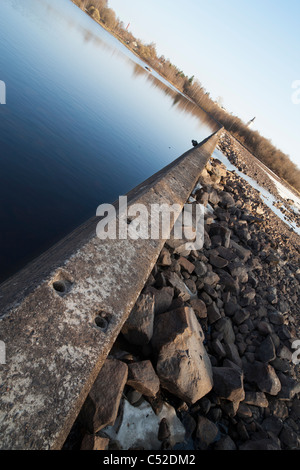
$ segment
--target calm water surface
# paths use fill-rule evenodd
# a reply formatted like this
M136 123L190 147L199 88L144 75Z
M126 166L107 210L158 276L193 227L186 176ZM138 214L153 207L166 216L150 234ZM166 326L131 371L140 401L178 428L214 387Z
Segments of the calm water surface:
M202 140L217 129L217 125L206 114L153 73L149 74L145 69L145 64L78 8L69 0L0 0L0 79L6 83L6 104L0 107L0 283L90 217L95 215L98 205L104 202L112 202L179 156L191 147L191 139Z

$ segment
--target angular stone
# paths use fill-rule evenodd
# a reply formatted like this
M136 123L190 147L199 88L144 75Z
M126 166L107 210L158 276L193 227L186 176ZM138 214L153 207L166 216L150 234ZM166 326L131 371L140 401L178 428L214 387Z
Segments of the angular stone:
M278 417L274 416L268 416L262 423L262 427L265 431L270 432L271 432L275 435L278 436L283 426L283 424L281 420Z
M226 315L230 317L232 317L239 308L240 308L238 304L234 302L229 300L230 301L225 302L224 305L224 310Z
M153 287L147 287L144 292L145 293L151 292L153 294L154 298L154 305L155 303L154 311L155 315L159 315L159 314L167 311L170 307L172 303L174 296L174 288L170 286L167 286L160 289L157 289Z
M194 273L198 276L201 277L205 276L205 275L207 272L207 267L203 261L197 260L195 263Z
M240 401L231 401L224 399L220 399L220 406L223 413L229 417L234 418L236 415L238 411Z
M211 265L218 268L223 268L227 266L228 265L228 261L225 259L219 256L213 255L211 253L209 260Z
M150 360L146 360L138 362L132 363L128 365L128 375L127 384L139 392L143 395L152 397L156 396L160 388L160 382L158 377L154 369Z
M229 273L224 270L218 270L218 274L220 278L220 284L224 286L226 292L227 291L231 292L234 294L238 294L240 290L238 279L234 279Z
M90 434L86 434L83 439L82 441L80 450L107 450L109 442L109 439L95 435Z
M211 421L207 418L203 416L199 416L198 419L196 433L196 437L198 441L197 443L197 447L201 450L206 450L216 439L219 433L218 426L217 428L216 424Z
M278 392L278 397L282 400L290 400L294 398L294 396L300 392L300 382L293 378L279 371L278 375L281 385L281 389L279 393Z
M232 327L231 319L227 317L223 317L214 324L215 329L223 334L223 340L225 344L234 343L235 341L235 334Z
M265 393L261 392L245 391L245 396L244 403L255 406L264 408L268 407L269 403Z
M226 356L226 353L224 347L219 339L217 338L212 341L212 348L215 354L218 359L222 358Z
M213 189L208 195L208 199L211 204L216 205L219 203L220 199L216 191L216 190Z
M207 307L207 313L209 324L213 324L214 323L221 318L221 315L219 309L214 301L212 304Z
M226 248L223 246L221 246L217 248L217 251L221 258L225 259L228 261L232 261L237 258L237 256L234 251L230 248Z
M257 330L263 335L273 334L273 328L271 324L269 322L265 321L260 321L257 326Z
M85 426L90 433L96 433L101 429L109 425L113 425L116 419L120 402L125 384L126 384L128 373L128 368L126 364L118 360L111 358L107 358L97 378L94 383L82 408L80 414L80 420Z
M257 352L257 359L262 362L268 363L276 358L276 351L274 343L271 336L269 334L262 342L259 346Z
M239 402L245 399L245 395L243 380L243 372L237 368L233 367L213 367L213 390L217 395L219 397L231 401Z
M234 249L237 254L242 261L245 262L250 258L251 254L251 250L245 248L241 245L237 243L233 240L231 238L230 243L230 247Z
M210 286L214 286L219 282L220 278L217 273L213 272L208 272L203 278L203 283L208 285Z
M286 449L293 450L299 449L300 445L300 441L299 437L295 431L294 431L286 425L284 425L282 430L280 433L279 438L282 443L285 447Z
M246 283L248 280L248 271L246 267L242 262L238 261L234 261L229 263L228 268L230 273L233 278L237 278L241 283Z
M235 201L232 195L229 193L225 191L222 191L220 194L220 199L221 199L219 204L220 206L225 208L226 209L231 208L235 206Z
M239 367L242 367L242 361L239 355L238 349L235 343L228 343L224 345L224 346L226 354L226 357L234 363Z
M275 372L274 368L270 364L266 364L256 361L252 364L247 364L244 366L245 378L248 382L255 383L260 390L271 395L276 395L280 392L281 388L281 384L279 379Z
M271 311L269 312L268 313L268 317L270 322L275 325L281 325L284 323L284 319L283 315L279 312L275 311Z
M176 295L181 298L185 301L190 299L191 295L189 290L182 279L174 272L170 271L167 271L164 273L166 278L170 284L175 290Z
M236 325L240 325L250 317L250 312L247 310L240 308L238 308L233 317L233 320Z
M194 270L195 269L195 265L185 258L186 257L180 256L180 259L179 257L178 262L183 269L187 271L187 272L191 274Z
M231 230L228 228L222 225L215 223L214 223L209 226L209 235L211 238L215 236L219 236L221 239L221 243L225 248L229 248L230 244Z
M244 418L251 418L252 416L252 412L249 406L242 402L241 402L238 409L237 414L238 417L243 419Z
M163 247L163 248L160 254L157 264L163 266L171 266L172 262L171 255L169 251L166 247Z
M161 383L161 386L180 398L187 403L192 404L204 396L211 390L213 385L212 376L212 370L210 360L203 344L204 334L192 308L188 307L184 307L171 312L167 312L159 316L154 330L153 341L153 348L158 351L158 357L156 367L156 371Z
M203 300L199 299L200 298L190 299L189 303L193 309L195 313L198 318L206 318L207 316L207 309L206 305Z
M127 320L123 326L121 331L125 338L131 343L137 345L142 345L147 344L150 340L152 336L153 332L153 328L155 305L155 300L153 295L151 292L144 294L140 295Z

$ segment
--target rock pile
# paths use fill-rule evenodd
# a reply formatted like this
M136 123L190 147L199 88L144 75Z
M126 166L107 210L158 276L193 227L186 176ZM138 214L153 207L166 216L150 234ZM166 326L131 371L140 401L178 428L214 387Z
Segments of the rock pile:
M295 198L293 199L287 199L282 197L279 193L274 182L277 176L261 163L248 151L232 136L228 132L224 131L219 140L218 147L229 160L234 165L243 173L249 176L260 184L259 185L269 191L277 200L273 202L274 206L281 211L285 219L300 228L300 214L294 203L294 199L299 199L299 193L296 193L294 189L290 187L291 193L295 192ZM270 173L271 178L267 177Z
M84 405L73 430L77 432L77 446L82 449L179 449L212 450L300 449L300 399L299 369L293 350L294 341L300 339L299 316L299 251L299 237L288 230L261 201L257 192L224 167L218 160L210 159L191 198L191 204L204 204L206 208L203 248L198 250L179 250L173 239L167 242L130 316L124 326Z

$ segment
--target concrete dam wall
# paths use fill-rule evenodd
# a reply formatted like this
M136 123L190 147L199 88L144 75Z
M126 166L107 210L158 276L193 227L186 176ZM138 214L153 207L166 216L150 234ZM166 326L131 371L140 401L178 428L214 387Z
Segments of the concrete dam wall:
M0 336L2 356L0 367L1 386L0 403L0 449L41 450L61 448L102 366L147 280L166 240L98 239L95 228L100 218L94 217L88 221L18 273L0 286ZM219 130L127 194L128 206L140 203L149 208L151 204L178 204L182 208L187 201L219 139Z

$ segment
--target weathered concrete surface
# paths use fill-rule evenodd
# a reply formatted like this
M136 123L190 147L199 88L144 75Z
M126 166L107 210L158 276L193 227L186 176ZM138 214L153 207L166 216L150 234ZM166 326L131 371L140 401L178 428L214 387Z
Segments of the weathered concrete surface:
M109 352L148 278L166 240L100 240L96 235L97 218L93 218L22 271L0 287L0 339L6 345L6 364L0 365L0 449L60 449L64 442ZM220 136L216 133L140 185L128 194L129 205L133 203L142 203L149 207L150 203L185 204Z

